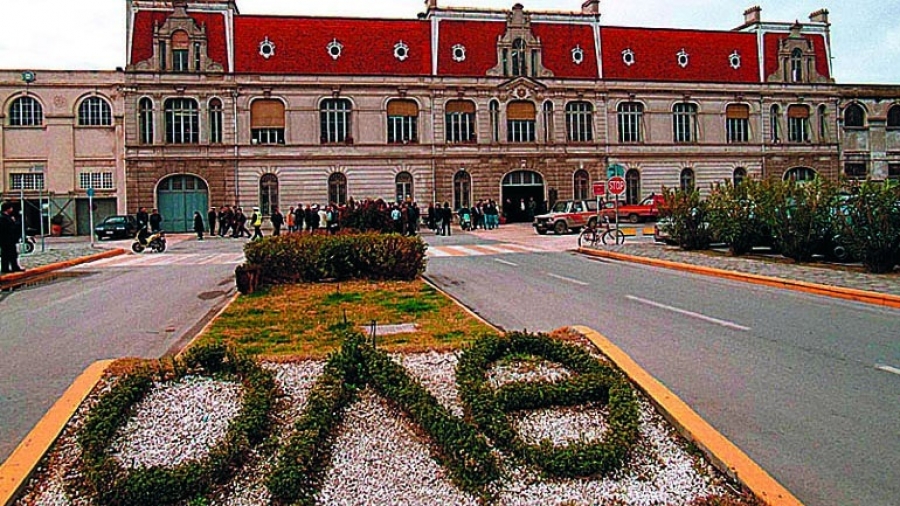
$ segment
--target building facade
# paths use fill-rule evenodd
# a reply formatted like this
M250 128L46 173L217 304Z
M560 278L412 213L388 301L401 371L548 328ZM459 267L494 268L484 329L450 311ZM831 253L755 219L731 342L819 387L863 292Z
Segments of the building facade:
M633 202L664 187L695 187L705 192L714 182L752 177L810 178L816 176L884 179L900 177L900 86L836 85L831 73L830 22L827 10L814 11L805 23L763 21L759 7L748 9L739 27L724 31L614 27L603 24L598 0L589 0L574 12L530 12L519 3L506 10L445 8L430 0L416 20L243 15L234 0L128 0L127 60L124 73L74 73L72 95L58 113L74 124L78 100L94 92L88 77L103 74L116 128L102 131L120 138L103 140L120 150L105 162L124 160L125 171L115 176L116 209L133 213L140 207L159 207L170 230L188 230L193 211L221 205L260 206L266 214L274 207L369 198L447 202L456 208L491 198L509 210L530 199L546 205L558 199L591 198L591 182L605 180L610 169L621 171L627 182L626 198ZM6 144L29 145L19 138L35 133L12 124L14 94L35 93L39 81L27 86L10 83L3 112ZM51 157L3 148L4 192L12 187L11 175ZM71 174L92 163L90 157L72 148ZM74 125L75 136L97 134Z

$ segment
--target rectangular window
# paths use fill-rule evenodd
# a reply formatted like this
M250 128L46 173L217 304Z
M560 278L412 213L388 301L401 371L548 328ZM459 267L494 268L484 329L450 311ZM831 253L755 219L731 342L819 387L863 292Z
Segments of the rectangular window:
M195 42L193 46L194 54L194 70L198 73L201 69L201 45L199 42Z
M10 173L10 190L14 190L18 191L25 190L44 190L44 173Z
M643 110L641 104L623 104L620 108L617 116L618 122L619 143L639 143L643 141L642 136L642 130L641 126Z
M747 143L749 140L749 120L740 118L728 118L726 122L727 138L729 143Z
M900 163L892 163L888 165L888 179L895 180L900 180Z
M223 113L221 109L211 109L209 115L209 142L212 144L218 144L223 142Z
M696 142L696 107L692 104L676 104L673 115L674 141L677 143L691 143Z
M568 141L578 143L593 142L592 111L587 107L577 106L567 109L566 114L566 122Z
M401 143L414 143L418 142L417 133L417 116L388 116L387 121L388 132L387 139L388 143L394 144Z
M809 142L809 135L808 118L796 117L788 117L789 140L790 142L801 143Z
M186 49L176 49L172 51L173 61L173 71L178 72L185 72L189 71L189 51Z
M350 111L340 103L329 103L322 108L321 115L321 142L326 144L348 142L349 138L348 132L350 123L349 118Z
M528 143L535 142L535 120L510 120L507 122L508 134L508 142L515 143Z
M251 130L251 144L285 144L284 129L282 128L255 128Z
M445 115L445 122L446 138L448 143L472 143L476 141L475 130L474 114L465 112L452 112Z
M159 63L161 71L167 71L167 59L166 54L167 56L166 41L159 41Z
M112 190L114 189L112 172L83 172L79 174L79 188L83 190L90 188L105 190Z
M852 179L865 179L867 175L867 164L864 162L846 162L844 168L845 176Z

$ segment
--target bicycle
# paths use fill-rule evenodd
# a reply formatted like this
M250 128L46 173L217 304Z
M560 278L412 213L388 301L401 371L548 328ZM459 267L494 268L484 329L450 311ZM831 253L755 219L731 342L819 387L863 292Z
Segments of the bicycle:
M608 217L604 216L598 220L592 220L580 233L578 239L578 246L581 247L585 245L596 247L599 242L604 245L611 244L622 245L625 241L625 234L617 227L612 227ZM602 224L591 226L591 223L598 223Z

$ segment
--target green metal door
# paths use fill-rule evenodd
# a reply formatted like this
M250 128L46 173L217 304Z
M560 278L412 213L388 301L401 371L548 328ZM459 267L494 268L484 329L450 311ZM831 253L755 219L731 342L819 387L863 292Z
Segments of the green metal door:
M158 189L158 199L159 211L163 218L162 228L169 232L187 232L193 230L193 212L198 211L205 217L208 206L208 188L204 181L194 176L184 175L175 175L167 178L160 182Z

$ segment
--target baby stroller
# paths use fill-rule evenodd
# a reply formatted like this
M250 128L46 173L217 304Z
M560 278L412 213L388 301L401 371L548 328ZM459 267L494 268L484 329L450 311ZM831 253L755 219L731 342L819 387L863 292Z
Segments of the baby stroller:
M468 231L472 230L472 218L470 210L466 208L462 208L459 212L459 216L460 226L463 231Z

